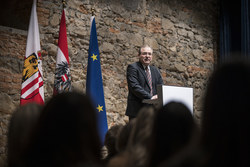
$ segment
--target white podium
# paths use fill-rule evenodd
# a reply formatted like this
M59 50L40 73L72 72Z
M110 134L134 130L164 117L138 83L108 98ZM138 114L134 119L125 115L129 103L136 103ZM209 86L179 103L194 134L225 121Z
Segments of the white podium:
M157 88L158 95L158 99L154 100L149 99L145 99L144 98L143 103L152 104L159 108L163 106L169 102L173 101L178 102L180 102L187 106L193 115L193 88L188 87L170 86L163 85L159 85Z

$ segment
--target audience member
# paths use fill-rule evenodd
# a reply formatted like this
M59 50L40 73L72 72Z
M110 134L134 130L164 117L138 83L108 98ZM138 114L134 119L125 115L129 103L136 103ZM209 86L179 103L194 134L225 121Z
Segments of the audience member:
M100 162L100 155L101 145L97 130L96 113L88 97L80 93L72 92L62 93L55 96L47 102L43 110L35 132L33 141L29 147L27 157L28 167L39 166L67 167L70 166L97 166Z
M128 151L127 153L126 149L128 142L129 137L134 126L136 122L136 119L131 119L127 124L123 126L121 130L119 131L117 140L116 144L116 148L118 152L118 154L110 159L109 164L108 162L108 167L117 167L117 166L121 167L125 167L127 166L128 156Z
M135 126L136 120L137 119L134 119L130 120L127 124L123 126L121 130L120 130L118 134L118 138L116 144L116 148L119 154L120 153L121 153L125 151L127 146L129 137L134 126Z
M150 166L157 166L164 161L166 161L172 156L178 153L183 149L190 143L193 138L194 132L197 132L197 127L192 115L191 111L182 103L178 102L169 102L161 108L159 110L156 114L154 123L153 128L152 142L150 154L151 154L151 159Z
M18 107L14 113L13 113L9 123L8 134L8 150L7 161L8 167L20 167L25 166L24 162L24 158L23 156L27 147L28 143L30 142L30 138L34 127L36 124L39 118L42 108L43 107L38 104L34 103L28 103L28 104L21 106Z
M250 127L250 107L249 103L250 95L250 65L248 61L233 60L233 61L223 65L215 71L209 83L205 99L202 121L201 148L205 152L207 160L204 166L234 166L241 167L250 166L250 144L249 146L250 137L248 134Z
M250 138L248 134L250 127L250 107L249 103L250 95L250 65L248 61L232 60L220 66L215 70L210 79L205 97L203 114L201 122L202 121L200 142L192 148L190 147L182 154L174 158L162 167L205 167L218 166L223 167L232 166L243 167L250 166L250 148L249 144Z
M137 117L130 121L135 121L135 123L132 127L131 133L129 137L127 145L126 150L122 152L117 156L110 160L108 167L117 167L115 166L124 167L144 167L147 165L148 161L148 154L147 145L150 144L152 128L154 117L155 110L151 107L143 107L140 111Z
M113 126L107 131L107 132L105 136L104 146L106 146L108 153L108 154L104 160L106 164L113 156L117 155L118 152L116 148L116 144L118 137L119 132L122 128L123 126L122 124L118 124Z
M148 150L149 146L147 146L151 144L152 129L155 115L155 111L154 108L150 107L143 107L138 114L135 125L132 130L131 134L129 138L127 149L129 157L128 166L132 167L145 167L148 163L149 157Z

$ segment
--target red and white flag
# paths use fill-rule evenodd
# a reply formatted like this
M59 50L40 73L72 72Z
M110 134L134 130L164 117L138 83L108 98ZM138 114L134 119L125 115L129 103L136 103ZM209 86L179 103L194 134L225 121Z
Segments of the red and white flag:
M56 66L55 76L54 87L54 95L55 95L62 92L69 91L71 90L71 80L69 64L69 57L68 52L67 37L66 24L65 13L64 9L63 9L61 18L59 34L58 47L57 57Z
M21 94L20 105L23 105L30 102L35 102L39 104L44 104L44 92L43 83L42 64L41 55L40 40L38 22L36 8L36 0L34 0L33 3L30 20L27 39L26 52L25 56L24 63L22 78Z

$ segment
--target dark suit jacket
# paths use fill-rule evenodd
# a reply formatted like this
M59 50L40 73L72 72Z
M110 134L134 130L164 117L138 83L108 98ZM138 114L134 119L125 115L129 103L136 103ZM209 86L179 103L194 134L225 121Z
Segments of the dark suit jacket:
M145 71L142 64L139 62L137 62L132 64L128 65L127 70L127 79L129 92L128 95L127 104L126 115L129 116L136 117L139 111L145 104L141 103L143 99L149 99L153 96L150 95L150 88ZM152 82L153 91L153 95L157 95L157 85L161 84L162 86L163 82L160 72L157 67L152 66L148 66L150 67Z

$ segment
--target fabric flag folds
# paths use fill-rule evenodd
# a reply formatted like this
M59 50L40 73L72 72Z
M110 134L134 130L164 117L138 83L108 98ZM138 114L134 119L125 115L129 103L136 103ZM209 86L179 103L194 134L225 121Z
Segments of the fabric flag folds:
M27 40L26 51L22 76L21 96L20 101L20 105L23 105L30 102L35 102L39 104L44 104L44 93L43 82L42 65L41 54L40 49L41 51L40 44L40 39L38 23L36 8L36 0L34 0L31 12Z
M103 87L102 76L99 51L97 37L95 21L95 19L93 15L91 18L91 26L90 41L89 45L88 64L87 71L86 88L86 92L91 98L95 108L97 112L97 121L98 126L99 134L102 144L104 143L105 135L108 129L106 113L106 109L105 104Z
M68 52L67 37L66 24L65 13L64 9L63 9L61 18L58 43L58 48L56 64L55 76L54 87L54 92L53 94L55 95L62 92L70 91L71 89L71 78L69 64L69 57Z

